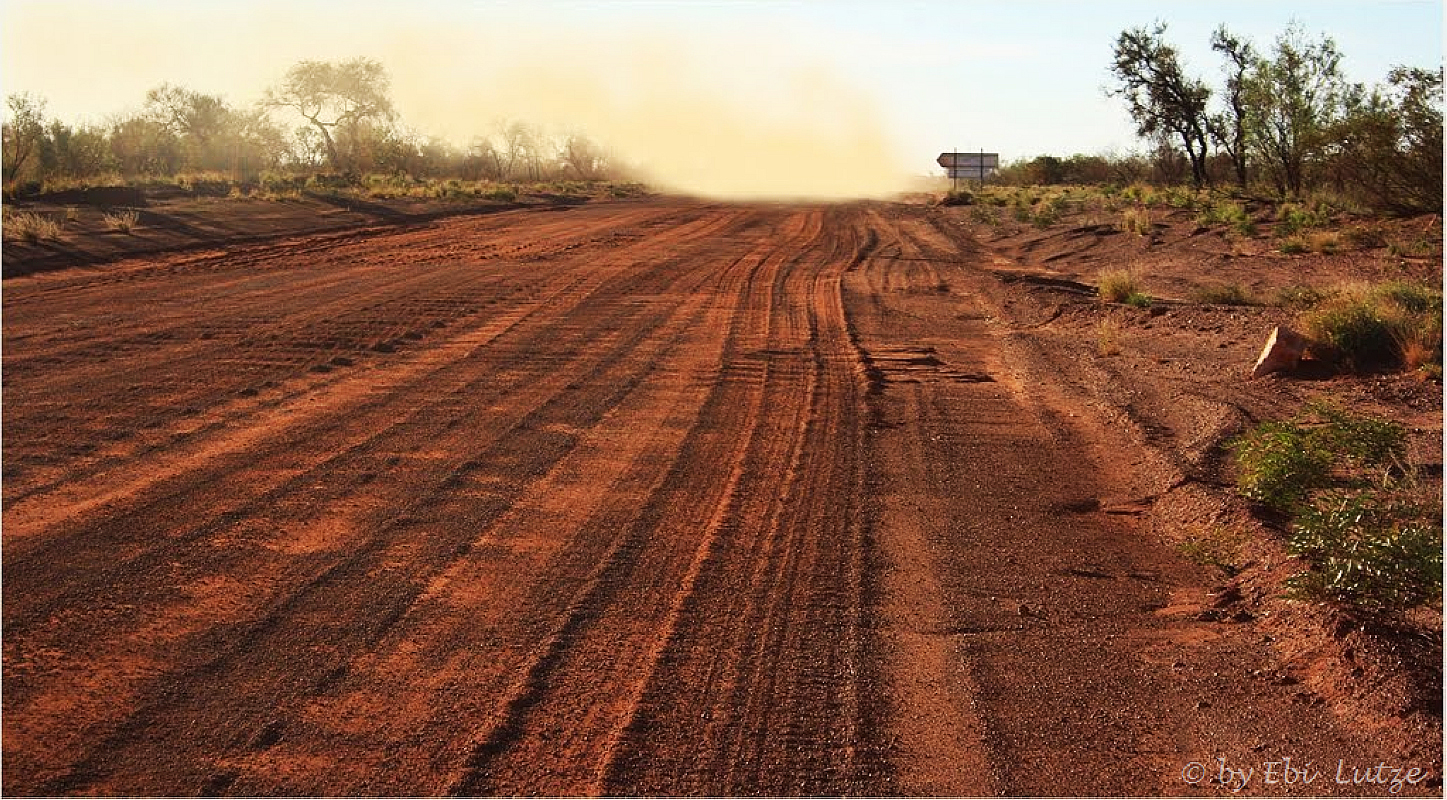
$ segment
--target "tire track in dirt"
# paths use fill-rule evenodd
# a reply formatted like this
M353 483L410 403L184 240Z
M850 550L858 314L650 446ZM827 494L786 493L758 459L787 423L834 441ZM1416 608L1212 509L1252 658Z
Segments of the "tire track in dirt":
M227 494L244 497L249 493L243 482L250 477L244 474L235 478L230 471L235 464L223 464L218 475L202 476L200 480L193 481L172 494L183 502L195 499L195 495L219 476L242 480L243 484ZM527 360L516 360L524 369L516 370L519 374L514 384L525 387L529 379L536 380L539 372L545 369L551 374L547 379L538 384L545 387L551 383L555 388L569 383L568 372L555 370L556 364L547 364L535 369ZM338 469L332 464L337 458L329 458L327 462L309 470L293 468L290 473L284 472L284 476L289 477L288 488L284 487L282 494L305 495L308 482L315 482L307 476L321 467L327 467L334 472ZM58 599L57 606L63 608L72 605L85 606L85 602L76 602L90 594L95 590L85 590L83 585L78 588L73 577L70 581L37 580L38 584L48 586L59 584L67 586L65 594ZM153 533L144 526L144 520L155 517L166 519L187 519L180 511L166 512L165 508L144 507L136 514L139 518L135 530L146 530L148 536ZM33 593L26 593L27 603L7 602L7 628L25 633L26 624L18 612L10 613L14 609L31 606L34 599ZM223 531L207 530L205 525L191 531L189 522L182 522L184 533L199 549L204 550L208 539L218 537ZM12 558L7 561L7 577L12 577L7 586L7 594L15 587L21 586L25 581L13 579L18 575L22 576L26 575L28 565L22 560L18 561ZM230 510L221 514L223 528L227 526L235 527L239 521L247 520L256 513L243 508ZM297 442L291 437L281 436L275 446L279 454L275 457L284 460L287 456L286 449L292 449L308 440L305 436L302 442ZM310 439L330 440L335 433L336 417L323 420L326 424L318 431L313 432ZM589 355L591 344L587 336L576 336L572 339L575 356L581 353L592 360L597 357ZM499 376L487 374L487 365L481 363L472 368L475 374L479 369L485 374L468 379L474 386L479 387L490 383L489 378L495 379ZM116 569L102 571L111 573L91 582L102 586L109 586L130 581L117 581ZM432 412L439 422L434 424L441 424L448 428L455 428L460 420L452 419L448 413L437 414L435 407ZM445 470L432 469L429 474L420 476L423 485L435 483L445 476ZM144 570L134 565L127 565L120 574L146 574L157 569L157 565L150 565ZM543 320L547 326L540 334L546 339L550 337L549 330L556 331L559 322L551 316L544 316ZM15 698L26 695L23 690L7 693L7 710L16 708ZM370 425L376 422L375 418L358 420L353 416L350 421L359 422L359 429L363 431L371 431ZM99 551L96 558L98 562L115 548L105 546L106 543L101 543L95 548ZM41 559L43 563L67 563L73 568L76 560L73 554L56 562L49 559ZM404 444L391 449L396 452L404 453L410 450L423 450L417 445L408 446ZM368 447L362 448L364 453L375 449L375 445L364 440L356 443L350 449L355 450L365 443ZM263 496L260 502L262 508L279 503L278 499ZM167 537L160 537L160 541L168 543L166 548L156 548L170 554L175 542L167 542ZM415 391L421 390L424 397L428 388L437 389L435 385L429 387L425 386L403 387ZM387 413L385 402L377 411L376 417L385 417ZM700 236L719 224L716 219L711 225L697 232ZM632 264L626 257L620 264L620 268L625 269ZM579 298L587 298L587 291L574 291ZM461 388L467 388L466 383L461 387L452 389L444 394L455 394ZM41 606L36 613L42 617L45 604L42 602L35 605ZM535 349L528 345L521 345L522 350ZM504 362L509 363L513 361L504 354ZM455 413L458 409L449 409L445 408L441 411L451 411ZM614 323L613 328L628 327ZM593 282L602 283L602 279L594 278ZM309 498L302 501L304 505L310 503ZM423 416L422 411L411 416ZM402 398L414 397L403 393ZM341 493L346 494L348 489L344 487ZM453 464L448 469L455 469L457 465ZM114 518L107 521L114 525ZM566 311L569 306L564 306L562 310ZM351 450L343 449L344 454ZM401 403L394 402L393 407ZM298 432L292 431L293 437ZM484 406L484 411L490 410ZM625 307L625 311L632 310Z
M741 473L717 535L703 552L688 594L683 597L633 715L597 789L605 794L834 794L864 791L860 766L859 646L863 553L852 502L859 485L857 454L857 362L849 351L838 294L838 279L864 245L852 238L843 213L831 208L826 216L833 235L804 252L774 284L765 351L771 355L763 386L765 407L773 409L741 455Z
M167 276L149 276L131 293L107 297L105 320L111 332L98 345L95 325L84 325L68 336L83 343L79 355L58 342L25 340L6 351L6 381L14 402L6 406L6 423L24 426L30 414L41 414L54 425L43 452L18 452L7 446L6 500L12 503L62 480L76 480L76 459L92 459L95 469L128 461L178 435L192 436L218 393L253 394L285 380L374 358L378 351L391 352L497 306L529 302L552 271L505 269L522 263L489 263L484 280L467 269L488 263L468 252L439 264L423 264L428 247L451 246L458 236L484 235L461 223L394 236L393 245L419 249L418 259L398 264L370 253L371 239L355 246L351 241L257 276L246 259L219 279L219 268L201 274L195 286L156 288ZM53 319L83 316L50 309L38 320L22 305L39 278L7 287L7 344L13 330ZM568 238L549 228L541 232L554 249L617 232L605 217ZM51 480L29 479L27 466L37 460L48 463ZM657 210L620 215L626 224L660 220ZM67 397L67 388L89 386L84 399ZM524 240L505 247L512 251L532 251L532 242ZM696 210L675 210L661 219L701 214ZM206 319L198 326L193 314L204 307ZM109 411L104 417L90 412L97 404ZM212 287L216 282L245 284L239 287ZM40 374L26 366L41 361ZM152 352L164 353L165 359L149 359Z
M618 735L633 715L637 691L628 686L646 680L682 604L691 596L702 559L718 537L727 509L738 497L745 449L739 443L778 438L761 435L760 424L778 415L760 416L769 380L749 360L770 324L781 276L800 246L819 235L818 215L799 213L782 220L780 236L764 238L761 250L743 259L743 284L727 287L726 294L737 294L742 307L733 316L722 349L723 371L688 437L680 445L672 471L595 568L578 599L572 602L521 682L515 686L500 724L483 738L452 793L506 794L524 790L568 794L591 789L577 781L595 776L603 769ZM549 763L554 774L540 776L540 768ZM719 477L700 481L705 468Z
M938 226L935 211L890 204L722 206L676 199L477 218L39 275L5 282L4 790L10 794L399 795L428 794L1178 794L1180 765L1221 754L1243 765L1337 737L1313 757L1367 764L1389 756L1277 685L1243 676L1270 666L1248 633L1191 617L1203 591L1189 567L1125 515L1105 513L1125 481L1101 444L1112 440L1036 369L1029 333L1011 328L1008 301L972 242Z
M200 425L217 426L213 411L217 399L225 399L235 387L239 394L248 395L256 391L254 380L233 369L236 361L223 355L209 355L200 363L189 363L175 355L174 346L141 364L134 364L127 372L158 374L147 387L158 397L142 399L97 391L88 403L72 402L73 414L84 415L87 405L98 404L109 409L119 405L124 409L134 406L134 410L121 412L136 417L157 416L146 423L148 428L163 430L160 442L147 442L143 447L147 450L174 443L173 438L194 438ZM420 277L389 269L387 282L372 293L346 286L347 270L361 269L361 282L374 281L372 265L383 266L382 258L357 263L350 253L334 259L336 276L328 279L328 290L343 297L334 303L370 306L372 297L386 297L390 293L403 295L401 299L362 313L373 318L361 327L365 330L384 324L394 327L405 326L412 336L397 337L412 346L427 335L438 336L438 328L469 321L477 313L475 306L487 302L469 298L469 308L445 308L439 312L413 314L408 306L408 296L422 292L439 293L468 292L485 297L491 285L474 277L463 268ZM285 303L284 320L273 325L282 330L288 325L302 330L290 337L306 340L308 329L338 312L315 310L320 303L306 293L291 292L276 286L258 298L242 297L245 310ZM317 348L304 349L299 365L287 368L286 356L295 346L284 342L279 345L255 345L264 357L283 367L268 374L268 383L274 384L300 376L308 377L306 367L326 363L331 351L309 352ZM577 280L577 275L568 270L530 278L525 286L527 295L510 299L501 316L517 313L519 309L542 307L541 300L561 290L558 279ZM112 412L101 419L101 438L113 439L112 430L128 435L137 426ZM7 408L7 424L26 427L31 406L23 394L12 408ZM73 371L56 373L55 380L71 386L92 384L94 376ZM303 391L311 391L322 385L348 379L340 374L330 381L313 377L301 389L287 393L283 399L292 401ZM388 341L376 334L352 335L351 347L358 349L370 347L374 340ZM233 315L228 308L208 308L208 320L192 327L213 327L215 318ZM122 462L121 467L140 454L120 447L108 462ZM187 397L176 392L206 393L210 402L195 403L188 413ZM80 471L74 463L66 463L64 475L71 481L94 474ZM43 419L51 429L68 426L65 418L47 414ZM243 416L257 404L236 400L231 403ZM410 280L423 284L415 293L396 289ZM24 496L7 485L7 501L13 504ZM505 275L511 264L495 265L491 271ZM52 389L42 392L49 396L66 395L67 389ZM395 319L400 308L404 315L401 322L383 323L389 316ZM9 460L26 454L12 452L19 447L7 447ZM103 461L91 469L104 469L117 465ZM205 369L206 364L224 365L224 370ZM264 354L282 351L282 359ZM228 343L224 348L233 352L237 345ZM258 313L245 316L259 318L266 315ZM180 414L181 419L165 419ZM136 300L133 305L146 306ZM207 380L196 380L204 374Z
M652 366L649 381L630 388L622 406L630 416L611 415L579 432L580 446L510 503L508 513L482 529L472 547L433 582L415 620L398 627L359 674L308 714L322 720L351 719L380 702L402 718L379 733L374 722L366 732L328 722L342 748L364 762L379 751L368 742L359 747L358 734L390 740L389 753L401 747L438 751L438 741L469 734L465 719L506 716L532 675L592 595L600 591L599 577L625 545L619 542L644 498L672 461L672 449L696 412L704 375L712 368L705 355L717 347L699 334L712 329L699 324L717 315L710 294L690 289L679 294L682 304L673 313L667 347L659 353L640 356ZM396 792L423 785L447 786L437 780L455 770L450 759L434 751L428 760L394 759L388 769L371 772L371 790ZM238 790L266 792L275 786L277 761L302 761L308 756L293 749L242 763L253 775L236 783ZM374 692L375 681L394 675L399 663L413 664L423 657L435 666L384 697ZM444 753L455 753L458 767L470 757L476 744L440 747ZM574 755L565 751L553 756L558 769L568 767ZM714 280L707 269L696 269L692 276ZM588 443L601 437L614 448ZM472 580L488 586L481 593Z
M1393 758L1366 732L1349 730L1285 681L1265 680L1278 669L1250 626L1221 625L1199 619L1207 588L1200 570L1135 522L1120 442L1041 370L1030 333L1011 327L1010 294L990 275L975 243L937 228L932 210L896 207L880 215L881 247L846 284L846 304L878 387L869 400L878 425L865 457L878 467L867 520L883 554L878 622L890 703L892 794L1133 795L1220 793L1219 786L1182 783L1181 768L1189 762L1250 764L1291 757L1295 763L1377 762ZM1317 784L1307 792L1350 792L1352 788Z

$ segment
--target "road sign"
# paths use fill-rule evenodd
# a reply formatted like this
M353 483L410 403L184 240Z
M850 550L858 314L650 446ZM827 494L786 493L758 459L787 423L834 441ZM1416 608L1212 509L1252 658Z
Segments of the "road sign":
M963 178L981 180L995 174L999 167L999 154L982 152L970 153L940 153L937 163L946 169L948 176L953 179Z

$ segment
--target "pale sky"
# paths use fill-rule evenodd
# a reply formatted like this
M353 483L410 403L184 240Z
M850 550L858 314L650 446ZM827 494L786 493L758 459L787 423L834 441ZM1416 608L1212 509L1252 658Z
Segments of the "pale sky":
M734 149L771 153L782 161L821 160L833 171L935 173L934 156L950 149L998 151L1006 161L1038 155L1126 151L1139 146L1122 104L1105 96L1112 43L1121 30L1163 20L1193 73L1219 85L1221 62L1209 49L1209 33L1220 23L1265 49L1293 19L1312 37L1324 33L1336 39L1352 80L1379 83L1394 64L1429 67L1442 65L1443 3L1432 0L1312 0L931 2L926 0L643 2L420 0L393 3L334 0L2 0L0 18L0 84L5 95L26 90L46 98L49 115L74 123L139 108L147 90L167 81L248 105L298 60L373 57L383 62L393 77L393 96L404 120L418 131L463 143L504 117L574 126L620 143L636 157L674 163Z

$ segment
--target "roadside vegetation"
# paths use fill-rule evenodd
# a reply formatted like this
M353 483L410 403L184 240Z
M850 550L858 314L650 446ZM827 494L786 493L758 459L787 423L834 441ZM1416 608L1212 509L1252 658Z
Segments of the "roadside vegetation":
M0 225L3 229L5 238L33 243L59 238L62 230L62 223L44 214L26 211L15 211L8 206L4 208L3 221Z
M1302 328L1319 344L1325 355L1351 369L1363 372L1400 369L1411 370L1424 369L1441 381L1443 297L1439 289L1404 281L1390 281L1385 283L1348 285L1322 293L1302 311L1300 317Z
M547 127L520 120L501 120L476 134L464 148L409 128L392 104L389 77L381 62L360 58L341 62L301 61L253 107L236 107L222 97L167 83L148 91L139 110L115 116L102 123L73 124L47 116L45 99L26 92L7 96L3 129L3 181L6 200L89 187L172 185L195 191L285 200L306 191L346 192L356 196L509 199L520 190L576 195L638 192L613 154L580 132Z
M1143 290L1139 280L1133 273L1123 270L1114 270L1102 274L1099 279L1098 292L1102 301L1109 303L1121 303L1137 307L1150 307L1151 299Z
M1381 214L1341 205L1325 194L1293 202L1244 197L1234 189L1164 189L1143 184L1124 186L1029 186L987 185L951 194L948 203L969 205L970 220L995 228L1009 227L1016 231L1062 224L1141 237L1146 248L1167 219L1179 220L1182 212L1193 215L1197 233L1216 233L1239 248L1250 244L1253 252L1272 252L1285 256L1330 255L1371 251L1388 275L1411 259L1441 259L1440 218L1427 217L1421 234L1403 232L1408 228L1388 225ZM1273 305L1297 311L1296 326L1318 343L1313 355L1346 371L1362 373L1419 369L1440 383L1442 375L1442 293L1440 287L1405 277L1384 277L1377 282L1289 286L1259 297L1240 283L1203 281L1187 298L1199 304L1237 306ZM1137 272L1108 268L1096 278L1101 302L1148 307L1154 302Z
M1114 46L1107 93L1123 101L1146 150L1130 153L1044 155L1003 165L987 186L951 195L956 203L1037 208L1044 197L1061 197L1060 186L1088 187L1102 193L1109 211L1122 213L1122 228L1145 235L1149 224L1138 209L1162 206L1197 210L1203 225L1223 225L1251 237L1262 224L1310 251L1309 235L1340 213L1403 215L1443 212L1443 74L1441 68L1394 67L1380 84L1350 82L1342 70L1343 55L1329 36L1312 37L1293 24L1266 48L1218 27L1210 44L1222 59L1219 85L1188 74L1162 23L1121 32ZM1002 195L990 191L996 187L1017 189L1019 193ZM1263 217L1252 210L1269 204L1274 212ZM1014 218L1030 222L1021 211Z
M1286 546L1307 567L1286 581L1291 594L1302 599L1331 602L1362 611L1390 614L1442 599L1442 510L1440 499L1423 491L1407 458L1406 431L1397 423L1372 417L1351 415L1323 402L1314 402L1294 419L1260 424L1230 442L1237 469L1239 493L1289 518Z

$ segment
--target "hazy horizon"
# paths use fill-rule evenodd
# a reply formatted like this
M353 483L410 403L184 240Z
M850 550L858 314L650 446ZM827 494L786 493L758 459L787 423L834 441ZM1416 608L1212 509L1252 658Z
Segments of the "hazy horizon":
M140 108L147 90L167 81L247 107L300 59L377 58L388 70L399 115L411 129L465 146L471 136L488 134L498 119L515 119L584 132L674 188L720 195L878 195L901 187L910 176L935 173L934 155L951 149L998 151L1006 161L1038 155L1129 151L1138 147L1125 108L1105 94L1110 49L1118 31L1162 19L1193 73L1217 84L1220 66L1208 47L1209 30L1222 22L1264 48L1293 19L1311 36L1324 33L1337 39L1353 81L1380 82L1391 65L1432 66L1441 64L1441 2L1275 2L1195 4L1025 2L1021 3L804 4L779 2L686 4L620 3L483 3L431 0L407 4L311 2L132 2L8 0L3 7L3 92L29 91L47 100L47 114L74 124Z

